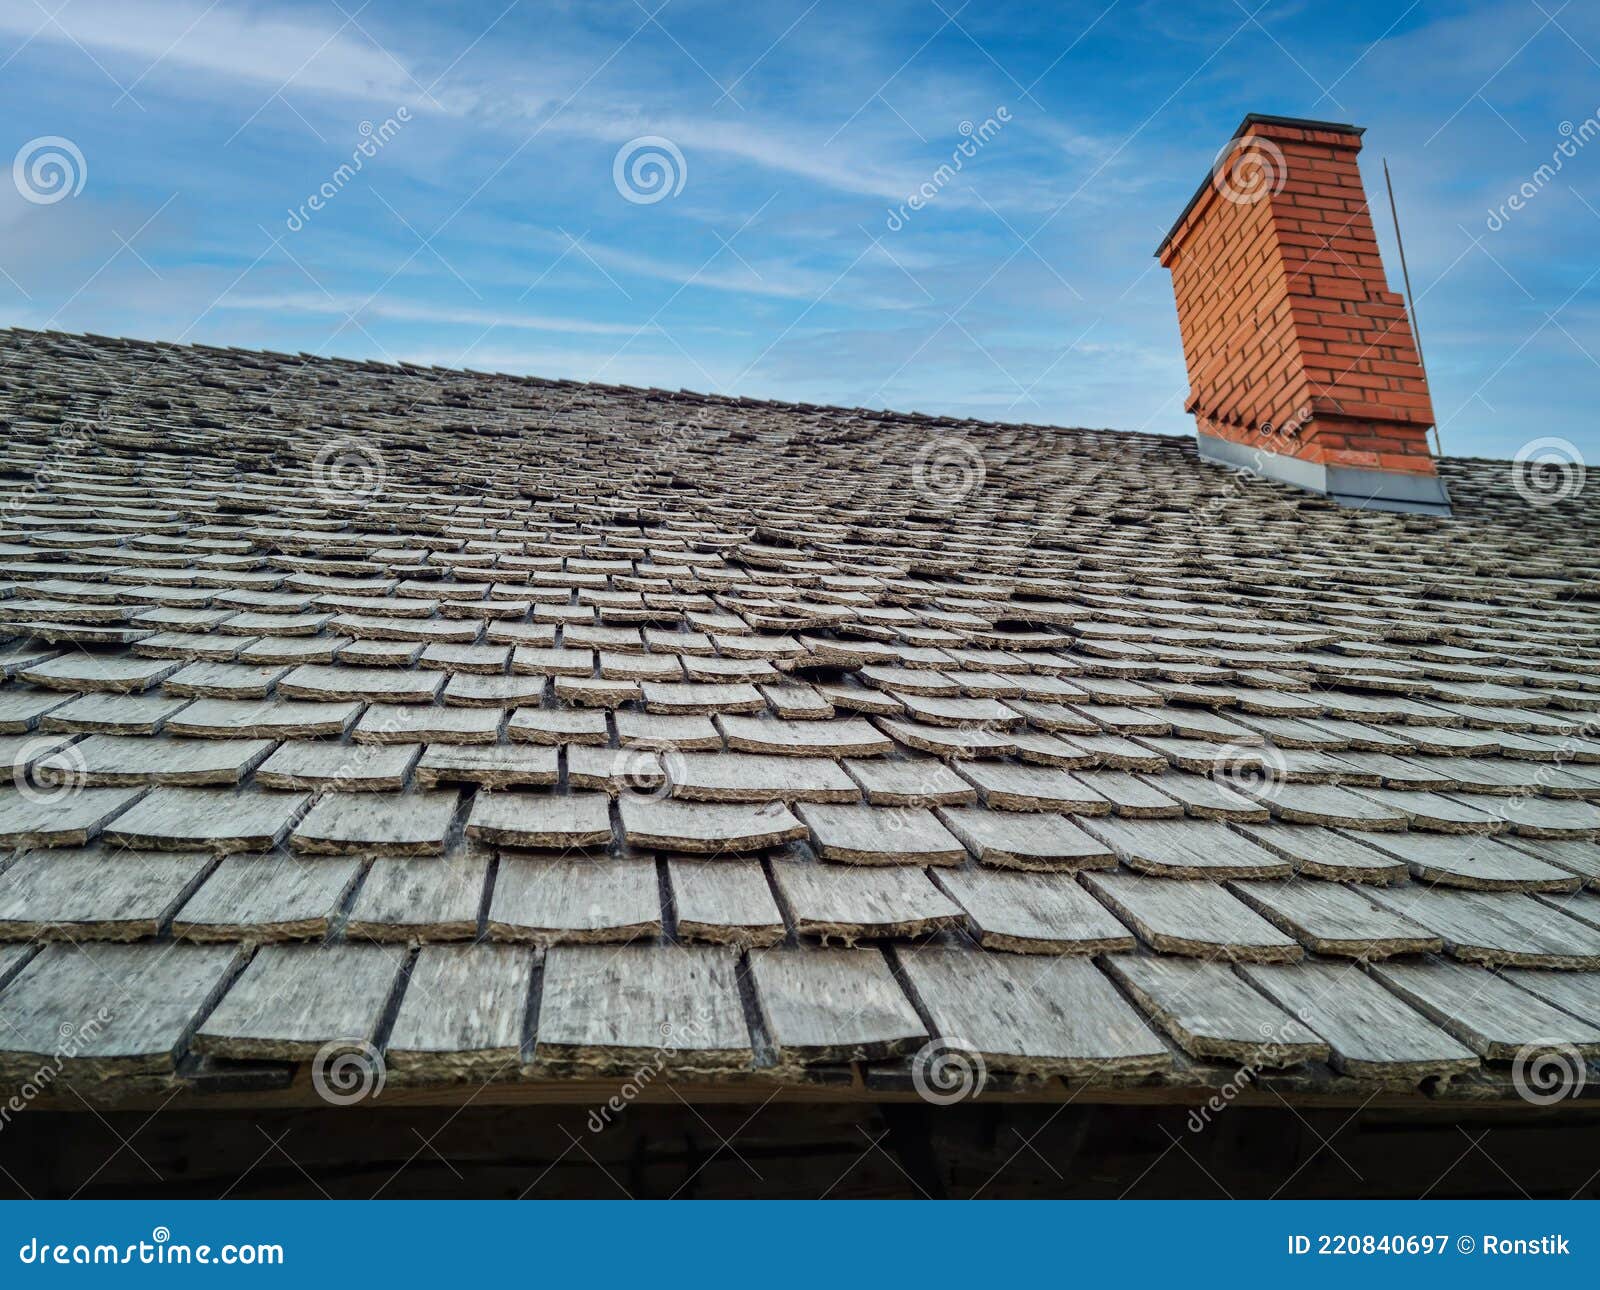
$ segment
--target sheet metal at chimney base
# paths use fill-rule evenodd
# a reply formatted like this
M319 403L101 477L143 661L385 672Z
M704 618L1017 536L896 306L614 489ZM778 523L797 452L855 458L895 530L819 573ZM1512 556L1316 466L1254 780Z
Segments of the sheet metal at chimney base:
M1197 431L1201 459L1323 494L1338 504L1357 508L1448 516L1452 514L1448 490L1440 477L1392 471L1334 467L1260 449Z

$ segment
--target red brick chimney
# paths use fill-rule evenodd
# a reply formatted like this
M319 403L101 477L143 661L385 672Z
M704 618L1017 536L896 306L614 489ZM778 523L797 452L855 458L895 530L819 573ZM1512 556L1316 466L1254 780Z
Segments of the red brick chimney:
M1156 253L1172 274L1190 387L1186 408L1195 414L1202 457L1327 494L1341 504L1449 515L1449 500L1428 445L1434 412L1402 297L1388 289L1357 163L1362 129L1347 125L1253 114L1246 117Z

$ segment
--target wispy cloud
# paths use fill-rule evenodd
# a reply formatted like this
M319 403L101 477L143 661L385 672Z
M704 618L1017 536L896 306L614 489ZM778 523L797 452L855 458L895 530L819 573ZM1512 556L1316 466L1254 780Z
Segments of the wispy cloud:
M180 87L185 94L209 93L237 99L241 83L266 89L411 106L415 109L551 136L579 136L617 145L643 134L665 135L686 151L889 202L902 201L927 178L927 167L904 160L905 147L864 149L865 129L835 140L821 123L763 120L753 113L741 117L654 109L596 87L578 101L558 87L570 79L572 91L587 85L571 56L542 50L539 84L531 86L525 65L514 69L492 61L470 74L450 60L433 73L398 40L376 38L360 17L301 13L276 15L215 4L153 2L149 0L81 0L64 8L55 22L21 4L0 6L0 32L39 42L69 44L122 60L127 76ZM976 199L957 184L942 197L948 206L978 206ZM989 197L999 205L1009 202L1003 191ZM208 74L203 84L191 80L196 71ZM259 105L240 101L247 112Z
M840 191L898 202L927 176L924 172L900 163L854 156L850 144L828 144L826 134L796 125L777 128L738 122L678 115L660 116L617 108L564 113L553 120L549 128L558 133L580 134L609 143L621 143L646 132L666 136L687 152L709 154L821 184Z
M33 136L70 136L89 160L82 196L44 208L0 193L0 309L8 321L119 334L341 352L673 387L1191 432L1171 285L1149 253L1244 110L1334 115L1325 87L1368 129L1367 180L1381 202L1380 149L1393 167L1435 389L1454 449L1500 450L1526 424L1592 442L1587 296L1600 212L1588 153L1504 232L1485 234L1483 213L1548 157L1566 122L1590 114L1600 9L1493 0L1448 8L1355 0L1341 9L1277 0L1255 25L1229 0L1178 9L1149 0L1043 7L1008 0L961 11L959 30L925 0L870 5L784 0L736 11L731 0L675 0L652 21L634 0L388 5L299 0L0 0L0 71L12 148ZM415 113L402 135L302 232L273 238L288 212L352 154L362 118L380 121L404 103ZM640 135L666 135L688 159L683 193L648 207L627 202L612 184L618 146ZM887 219L1001 103L1014 119L899 230ZM1399 271L1386 219L1379 222L1388 272Z
M910 290L899 294L862 292L857 284L840 280L837 271L820 271L785 260L774 261L751 249L747 256L736 247L711 241L707 257L694 264L602 243L590 237L578 238L559 230L534 229L531 234L541 243L564 255L570 265L581 267L585 261L618 275L647 278L690 289L698 289L812 302L838 289L854 303L879 308L903 308L915 303Z
M230 292L219 299L216 308L348 317L359 320L372 317L445 326L489 327L571 334L631 336L643 330L655 330L649 323L608 323L573 317L554 317L493 309L452 307L423 302L400 300L381 295L370 299L356 296L293 292L255 294Z
M19 3L0 5L0 32L43 44L64 43L120 59L135 78L144 74L170 79L173 73L192 75L196 70L213 75L224 89L244 83L273 88L289 86L329 95L409 102L422 97L409 68L369 38L352 21L338 22L335 16L244 10L220 4L205 6L190 0L171 3L140 0L78 0L70 5L56 5L53 19L45 8Z

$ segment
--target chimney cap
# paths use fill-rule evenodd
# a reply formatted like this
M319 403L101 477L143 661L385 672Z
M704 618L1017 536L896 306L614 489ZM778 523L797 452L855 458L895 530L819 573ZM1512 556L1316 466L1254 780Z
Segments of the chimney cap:
M1248 113L1230 138L1236 139L1247 133L1250 127L1257 124L1277 125L1314 131L1345 133L1362 136L1366 129L1352 124L1259 113Z
M1351 124L1260 113L1248 113L1230 136L1223 148L1247 134L1255 125L1269 125L1306 130L1349 134L1358 138L1364 134L1365 128ZM1193 194L1156 249L1155 257L1159 259L1203 195L1212 181L1215 170L1215 164Z

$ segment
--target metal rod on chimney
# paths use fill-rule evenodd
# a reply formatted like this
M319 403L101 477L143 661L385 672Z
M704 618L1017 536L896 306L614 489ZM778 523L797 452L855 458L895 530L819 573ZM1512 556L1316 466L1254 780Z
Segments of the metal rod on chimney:
M1411 286L1391 178L1385 157L1382 162L1406 293L1414 342L1418 352L1419 364L1426 380L1426 366L1420 334L1420 327ZM1436 456L1442 457L1442 449L1437 424L1432 427Z

